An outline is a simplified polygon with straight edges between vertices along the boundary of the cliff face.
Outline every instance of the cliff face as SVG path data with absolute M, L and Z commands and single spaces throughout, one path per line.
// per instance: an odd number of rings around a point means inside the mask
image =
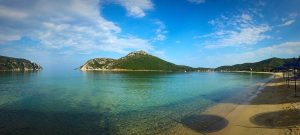
M 0 56 L 0 71 L 32 71 L 41 70 L 42 68 L 41 66 L 35 63 L 25 59 L 15 58 L 3 56 Z
M 171 63 L 149 54 L 144 51 L 135 51 L 137 52 L 132 52 L 125 56 L 119 59 L 101 58 L 92 59 L 87 61 L 84 65 L 79 68 L 82 70 L 143 70 L 164 71 L 187 71 L 192 69 L 191 67 L 178 65 Z

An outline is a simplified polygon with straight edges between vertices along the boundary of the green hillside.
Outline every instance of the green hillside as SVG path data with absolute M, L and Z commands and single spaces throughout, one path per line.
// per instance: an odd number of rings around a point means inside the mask
M 116 60 L 112 59 L 104 58 L 98 58 L 90 60 L 87 62 L 82 66 L 81 65 L 81 70 L 110 70 L 114 69 L 131 70 L 148 70 L 169 71 L 189 71 L 193 70 L 193 68 L 186 66 L 177 65 L 166 61 L 159 58 L 151 55 L 143 51 L 136 51 L 138 52 L 134 52 L 130 53 L 124 57 L 121 58 Z
M 113 64 L 112 68 L 122 69 L 141 70 L 162 70 L 166 71 L 168 70 L 172 71 L 181 70 L 186 70 L 190 68 L 191 67 L 187 67 L 176 65 L 174 64 L 163 60 L 157 57 L 141 52 L 133 52 L 135 53 L 131 53 L 124 57 L 118 60 Z
M 19 71 L 36 70 L 41 70 L 42 68 L 41 66 L 28 60 L 24 59 L 8 57 L 4 56 L 0 56 L 0 71 Z
M 135 51 L 137 52 L 132 52 L 125 56 L 119 59 L 103 58 L 97 58 L 89 60 L 83 65 L 79 68 L 82 70 L 118 70 L 116 71 L 123 70 L 144 70 L 167 71 L 195 71 L 199 72 L 218 71 L 248 71 L 267 72 L 277 70 L 285 69 L 293 67 L 294 63 L 292 58 L 287 59 L 277 58 L 272 58 L 252 63 L 248 63 L 238 64 L 230 66 L 222 66 L 214 69 L 212 68 L 205 68 L 201 67 L 197 68 L 193 68 L 188 66 L 181 65 L 177 65 L 161 59 L 155 56 L 149 54 L 143 51 Z
M 293 59 L 291 58 L 287 59 L 275 58 L 272 58 L 268 59 L 253 63 L 250 63 L 238 64 L 230 66 L 222 66 L 215 69 L 215 71 L 251 71 L 252 68 L 252 71 L 257 71 L 261 72 L 264 71 L 266 72 L 281 69 L 288 68 L 293 66 Z

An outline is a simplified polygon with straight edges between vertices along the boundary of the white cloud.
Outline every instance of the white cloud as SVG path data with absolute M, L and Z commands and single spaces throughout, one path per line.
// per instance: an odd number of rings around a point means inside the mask
M 241 17 L 242 20 L 247 21 L 251 21 L 252 19 L 252 17 L 248 14 L 242 14 Z
M 287 20 L 289 21 L 286 21 L 282 24 L 278 26 L 284 27 L 282 26 L 288 26 L 294 23 L 296 21 L 294 20 Z
M 261 48 L 253 52 L 251 52 L 249 53 L 254 55 L 251 55 L 255 57 L 255 55 L 263 56 L 267 57 L 269 55 L 277 56 L 278 55 L 299 55 L 300 49 L 300 42 L 286 42 L 279 44 L 270 46 L 268 47 Z M 269 53 L 266 53 L 267 52 Z
M 257 59 L 258 57 L 263 58 L 267 58 L 275 56 L 283 56 L 281 55 L 295 56 L 299 55 L 300 49 L 300 42 L 285 42 L 283 43 L 274 45 L 266 47 L 260 48 L 256 50 L 249 52 L 243 53 L 238 55 L 238 57 L 248 59 Z
M 2 17 L 6 17 L 12 19 L 22 19 L 27 17 L 28 16 L 27 14 L 17 10 L 11 9 L 9 7 L 5 7 L 0 5 L 0 16 Z
M 187 1 L 192 3 L 199 4 L 205 3 L 205 0 L 187 0 Z
M 162 34 L 157 34 L 155 38 L 155 40 L 161 41 L 165 40 L 166 36 Z
M 154 40 L 161 41 L 165 40 L 166 38 L 165 34 L 167 33 L 166 29 L 165 31 L 166 27 L 164 23 L 160 21 L 156 21 L 155 24 L 158 25 L 158 28 L 155 30 L 156 36 L 154 39 Z
M 252 27 L 241 28 L 240 30 L 234 31 L 226 31 L 222 33 L 216 33 L 219 38 L 218 37 L 216 41 L 207 41 L 206 43 L 206 47 L 209 48 L 215 48 L 231 46 L 236 46 L 253 45 L 269 37 L 269 36 L 262 34 L 270 29 L 269 28 L 268 26 L 254 26 Z
M 289 13 L 288 16 L 288 18 L 293 19 L 297 17 L 298 15 L 298 13 L 294 12 L 293 13 Z
M 1 36 L 0 34 L 0 44 L 3 43 L 7 42 L 8 41 L 12 41 L 21 39 L 21 37 L 20 36 L 16 34 L 17 35 L 10 34 L 12 35 L 8 34 L 6 35 L 2 34 Z
M 283 23 L 277 26 L 280 26 L 278 27 L 288 26 L 294 23 L 295 22 L 298 15 L 298 13 L 290 13 L 285 17 L 281 18 L 281 20 Z
M 150 50 L 153 48 L 150 44 L 148 40 L 139 38 L 134 36 L 126 36 L 122 35 L 120 27 L 114 23 L 102 17 L 99 7 L 99 0 L 63 0 L 65 1 L 55 0 L 50 1 L 42 0 L 29 0 L 24 3 L 17 0 L 11 0 L 7 5 L 5 1 L 0 1 L 1 9 L 12 11 L 11 13 L 15 14 L 22 13 L 17 17 L 18 21 L 15 21 L 15 18 L 8 18 L 9 14 L 4 17 L 0 11 L 0 19 L 0 44 L 10 41 L 18 40 L 22 37 L 28 37 L 39 42 L 47 48 L 60 49 L 64 51 L 63 49 L 73 50 L 79 52 L 107 51 L 122 53 L 125 53 L 132 50 L 141 50 L 139 49 Z
M 152 4 L 151 0 L 116 0 L 116 2 L 122 5 L 127 11 L 129 16 L 138 17 L 144 17 L 146 13 L 145 12 L 145 11 L 153 9 L 153 2 Z
M 254 45 L 261 41 L 265 39 L 270 38 L 270 36 L 264 34 L 272 29 L 266 24 L 260 24 L 256 22 L 253 18 L 251 14 L 247 13 L 243 13 L 239 15 L 233 15 L 229 17 L 222 15 L 220 17 L 210 21 L 208 22 L 213 26 L 215 26 L 216 31 L 213 32 L 205 35 L 197 36 L 196 35 L 196 39 L 200 39 L 202 41 L 202 45 L 203 45 L 207 48 L 213 48 L 230 47 L 234 46 L 235 47 L 240 47 L 245 46 Z

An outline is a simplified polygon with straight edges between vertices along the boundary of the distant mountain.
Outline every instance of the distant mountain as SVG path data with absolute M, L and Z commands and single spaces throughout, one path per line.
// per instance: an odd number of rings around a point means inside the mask
M 215 69 L 215 71 L 252 71 L 257 71 L 261 72 L 263 71 L 268 72 L 270 71 L 284 69 L 293 67 L 293 58 L 284 59 L 280 58 L 274 58 L 276 57 L 268 59 L 253 63 L 250 63 L 238 64 L 230 66 L 222 66 Z
M 8 57 L 4 56 L 0 56 L 0 71 L 28 71 L 41 70 L 42 68 L 41 66 L 28 60 L 24 59 Z
M 178 65 L 171 63 L 149 54 L 144 51 L 135 51 L 137 52 L 132 52 L 125 56 L 119 59 L 103 58 L 97 58 L 89 60 L 83 65 L 79 68 L 82 70 L 93 70 L 116 71 L 196 71 L 200 72 L 215 71 L 248 71 L 267 72 L 284 69 L 292 68 L 294 64 L 293 62 L 293 58 L 284 59 L 280 58 L 272 58 L 252 63 L 248 63 L 238 64 L 230 66 L 221 66 L 215 69 L 211 68 L 205 68 L 201 67 L 197 68 L 193 68 L 188 66 Z
M 193 68 L 188 66 L 178 65 L 171 63 L 149 54 L 144 51 L 135 51 L 137 52 L 132 52 L 127 55 L 126 56 L 119 59 L 103 58 L 97 58 L 89 60 L 83 65 L 79 68 L 82 70 L 114 70 L 118 71 L 127 70 L 137 70 L 144 71 L 142 70 L 149 71 L 191 71 L 195 69 Z

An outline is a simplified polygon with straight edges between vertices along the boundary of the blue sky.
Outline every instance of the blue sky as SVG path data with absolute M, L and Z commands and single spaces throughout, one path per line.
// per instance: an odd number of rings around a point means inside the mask
M 144 50 L 154 55 L 177 64 L 199 67 L 215 67 L 223 65 L 230 65 L 239 63 L 259 61 L 271 57 L 279 57 L 283 58 L 299 56 L 300 48 L 300 0 L 294 0 L 283 1 L 277 0 L 163 0 L 46 0 L 0 0 L 0 55 L 26 58 L 41 64 L 45 69 L 55 68 L 59 64 L 61 68 L 76 68 L 89 59 L 97 57 L 104 57 L 119 58 L 132 51 Z

